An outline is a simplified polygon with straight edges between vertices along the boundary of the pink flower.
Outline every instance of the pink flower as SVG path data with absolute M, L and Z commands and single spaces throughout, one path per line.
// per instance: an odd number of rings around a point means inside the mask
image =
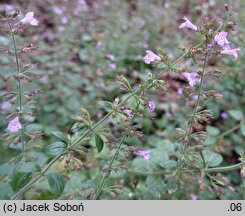
M 108 54 L 107 57 L 110 61 L 115 61 L 115 56 L 112 54 Z
M 39 22 L 38 20 L 34 18 L 34 12 L 28 12 L 28 14 L 27 12 L 25 16 L 20 22 L 24 24 L 29 24 L 34 26 L 38 26 Z
M 217 99 L 219 99 L 223 98 L 223 95 L 221 94 L 222 93 L 216 92 L 212 95 Z
M 223 31 L 219 33 L 214 37 L 214 43 L 216 43 L 221 47 L 224 49 L 230 49 L 230 45 L 229 45 L 230 43 L 227 38 L 228 33 Z
M 130 109 L 125 109 L 124 108 L 123 113 L 127 114 L 129 118 L 133 118 L 134 116 L 134 114 L 132 110 Z
M 177 92 L 179 95 L 183 95 L 183 93 L 184 93 L 182 88 L 178 88 L 177 91 Z
M 13 133 L 17 132 L 22 129 L 22 126 L 19 121 L 19 117 L 18 116 L 16 117 L 12 120 L 9 122 L 7 129 L 8 132 Z
M 197 200 L 197 195 L 193 194 L 190 194 L 191 199 L 193 200 Z
M 5 4 L 4 8 L 5 6 L 5 11 L 8 12 L 10 12 L 14 10 L 14 7 L 13 6 L 9 4 Z
M 222 119 L 228 119 L 228 114 L 226 112 L 222 112 L 221 115 Z
M 55 7 L 54 9 L 54 13 L 57 15 L 62 15 L 63 14 L 63 10 L 60 8 L 59 7 Z
M 229 49 L 223 50 L 222 49 L 221 54 L 230 55 L 231 55 L 235 58 L 233 59 L 236 60 L 238 59 L 238 55 L 237 51 L 241 50 L 239 49 L 241 48 L 236 48 L 232 49 Z
M 190 21 L 187 17 L 183 17 L 183 19 L 187 22 L 182 23 L 179 27 L 180 28 L 185 28 L 186 27 L 195 31 L 197 31 L 197 26 L 196 26 L 191 22 Z
M 63 16 L 61 19 L 62 24 L 64 24 L 64 25 L 68 23 L 69 21 L 67 17 Z
M 184 72 L 180 74 L 187 79 L 189 83 L 189 84 L 191 87 L 195 86 L 198 78 L 198 73 L 194 72 L 190 73 L 186 72 Z
M 155 108 L 155 104 L 154 101 L 153 101 L 150 99 L 148 99 L 148 105 L 150 109 L 151 112 L 154 112 Z
M 144 56 L 144 61 L 146 64 L 150 64 L 150 63 L 155 61 L 159 61 L 162 59 L 160 57 L 151 51 L 150 50 L 146 50 L 146 54 L 147 53 L 145 57 Z
M 149 160 L 150 156 L 150 150 L 135 150 L 133 153 L 138 156 L 143 157 L 144 160 L 147 161 Z
M 112 63 L 110 65 L 109 63 L 109 68 L 112 70 L 116 70 L 117 66 L 116 64 Z
M 11 105 L 8 101 L 5 101 L 1 103 L 0 108 L 0 109 L 5 110 L 3 109 L 8 109 Z

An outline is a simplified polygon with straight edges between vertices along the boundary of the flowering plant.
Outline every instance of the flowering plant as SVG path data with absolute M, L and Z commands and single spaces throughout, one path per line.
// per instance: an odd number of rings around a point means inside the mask
M 50 46 L 62 40 L 67 34 L 71 45 L 64 53 L 54 53 L 57 63 L 52 59 L 33 57 L 39 64 L 39 70 L 48 70 L 51 64 L 54 71 L 39 77 L 29 71 L 34 68 L 34 64 L 23 65 L 24 55 L 34 52 L 37 48 L 31 44 L 20 46 L 17 39 L 22 40 L 21 35 L 27 33 L 27 28 L 44 25 L 46 23 L 31 11 L 22 16 L 18 10 L 1 17 L 12 42 L 11 46 L 0 50 L 14 59 L 16 71 L 9 76 L 3 76 L 3 81 L 7 83 L 14 80 L 11 84 L 12 91 L 7 91 L 1 104 L 1 111 L 6 112 L 11 109 L 5 119 L 3 137 L 5 149 L 15 149 L 20 153 L 1 166 L 0 171 L 4 179 L 4 184 L 8 190 L 2 194 L 8 199 L 28 198 L 32 191 L 43 191 L 36 198 L 43 198 L 48 190 L 51 195 L 47 198 L 76 199 L 151 199 L 203 199 L 203 193 L 209 191 L 221 198 L 225 191 L 237 191 L 223 173 L 240 170 L 240 176 L 244 178 L 244 156 L 242 152 L 238 153 L 234 163 L 230 164 L 224 160 L 225 151 L 221 145 L 223 137 L 244 125 L 243 113 L 231 110 L 228 114 L 222 109 L 222 121 L 231 116 L 240 123 L 222 134 L 214 125 L 214 107 L 227 97 L 221 89 L 212 86 L 213 82 L 221 82 L 217 79 L 223 76 L 216 65 L 213 72 L 212 59 L 224 59 L 235 64 L 240 58 L 240 48 L 236 48 L 229 29 L 232 12 L 227 5 L 227 19 L 220 23 L 209 17 L 202 17 L 202 24 L 197 24 L 184 16 L 185 22 L 174 28 L 184 35 L 191 33 L 194 42 L 185 47 L 180 57 L 175 60 L 171 52 L 159 49 L 152 51 L 154 46 L 143 45 L 145 56 L 135 56 L 132 65 L 140 63 L 141 71 L 124 69 L 119 55 L 112 54 L 112 50 L 104 54 L 103 43 L 92 34 L 77 35 L 81 43 L 81 51 L 71 39 L 70 33 L 74 31 L 74 25 L 70 32 L 68 28 L 73 25 L 66 8 L 57 6 L 53 9 L 55 14 L 61 16 L 57 39 L 47 34 L 43 36 Z M 74 7 L 73 14 L 75 18 L 82 11 L 86 15 L 86 11 L 93 11 L 91 16 L 96 19 L 96 9 L 79 0 L 79 7 Z M 43 88 L 48 88 L 47 95 L 37 94 L 43 92 L 38 88 L 28 88 L 29 81 L 34 81 Z M 35 105 L 46 114 L 43 116 L 34 115 Z M 79 100 L 84 100 L 76 106 L 77 116 L 71 106 Z M 53 126 L 44 123 L 49 117 L 54 118 Z M 74 87 L 79 93 L 77 100 L 70 100 L 75 92 Z M 88 54 L 90 45 L 96 46 L 96 52 Z M 64 101 L 64 106 L 51 106 L 57 101 Z M 63 121 L 63 129 L 52 129 Z M 64 115 L 57 119 L 54 110 Z M 111 79 L 116 81 L 116 87 L 110 85 Z M 125 62 L 129 61 L 129 54 L 125 53 Z M 102 57 L 107 65 L 102 69 Z M 96 80 L 90 73 L 96 72 Z M 34 96 L 40 99 L 34 102 Z M 41 123 L 45 125 L 39 131 Z M 7 173 L 1 172 L 7 167 Z M 55 78 L 53 83 L 48 79 Z M 121 30 L 128 32 L 126 27 Z M 52 104 L 44 103 L 51 100 Z M 73 70 L 69 76 L 68 70 Z M 61 59 L 69 58 L 66 62 Z M 93 67 L 86 67 L 88 63 Z M 84 68 L 77 65 L 84 64 Z M 99 94 L 93 94 L 97 90 Z M 76 53 L 75 57 L 71 51 Z

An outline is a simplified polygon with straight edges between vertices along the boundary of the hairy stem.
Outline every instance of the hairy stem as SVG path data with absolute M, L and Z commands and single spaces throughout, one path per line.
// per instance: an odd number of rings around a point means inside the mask
M 206 173 L 222 172 L 226 172 L 233 171 L 240 169 L 245 166 L 245 162 L 242 162 L 234 165 L 222 167 L 208 168 L 204 169 L 203 172 Z M 144 172 L 133 170 L 129 170 L 129 173 L 139 175 L 165 175 L 174 173 L 177 170 L 171 170 L 173 171 L 167 170 L 158 171 L 152 172 Z M 200 172 L 199 168 L 194 170 L 180 170 L 180 172 L 185 173 L 189 173 Z
M 198 87 L 197 94 L 198 96 L 192 116 L 190 123 L 189 130 L 188 128 L 187 141 L 187 147 L 189 144 L 190 136 L 194 125 L 195 119 L 198 109 L 198 108 L 200 101 L 201 95 L 201 91 L 203 83 L 204 76 L 206 64 L 207 62 L 208 53 L 207 48 L 207 39 L 206 37 L 206 41 L 205 52 L 204 61 L 202 69 L 200 83 Z
M 241 122 L 228 130 L 219 135 L 218 138 L 222 138 L 222 137 L 226 136 L 236 130 L 240 128 L 242 124 L 244 124 L 245 121 L 243 119 Z
M 126 135 L 125 135 L 122 137 L 117 150 L 114 154 L 109 164 L 108 169 L 104 174 L 102 179 L 97 190 L 96 191 L 95 196 L 94 194 L 93 200 L 96 200 L 99 196 L 102 190 L 107 178 L 109 177 L 111 171 L 112 165 L 115 160 L 117 155 L 118 155 L 122 145 L 126 137 Z
M 24 135 L 25 129 L 23 122 L 23 117 L 22 119 L 23 111 L 23 104 L 22 95 L 23 93 L 22 88 L 22 84 L 19 78 L 17 79 L 18 85 L 18 91 L 19 105 L 20 121 L 22 125 L 21 132 L 21 143 L 22 149 L 23 161 L 25 158 L 25 139 Z M 16 67 L 16 71 L 18 75 L 21 73 L 20 68 L 18 53 L 16 42 L 16 39 L 14 33 L 12 31 L 12 27 L 10 22 L 8 18 L 7 21 L 9 27 L 9 30 L 14 47 L 14 51 Z

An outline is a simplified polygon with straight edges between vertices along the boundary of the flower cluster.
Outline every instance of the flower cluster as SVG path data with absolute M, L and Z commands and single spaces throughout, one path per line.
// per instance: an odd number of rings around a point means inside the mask
M 232 49 L 230 45 L 230 43 L 227 38 L 228 34 L 227 32 L 223 31 L 222 31 L 216 35 L 215 36 L 212 42 L 209 46 L 209 47 L 214 48 L 216 44 L 222 48 L 223 50 L 219 53 L 226 55 L 231 55 L 235 58 L 233 59 L 236 60 L 238 59 L 238 55 L 237 51 L 241 50 L 239 49 L 241 48 L 234 48 Z
M 38 20 L 34 18 L 34 12 L 29 11 L 31 12 L 26 13 L 25 17 L 21 20 L 20 21 L 21 23 L 25 25 L 28 24 L 35 26 L 38 26 L 39 22 Z
M 197 80 L 199 76 L 197 72 L 193 72 L 189 73 L 188 72 L 185 72 L 181 73 L 182 76 L 188 80 L 190 86 L 193 87 L 196 85 L 197 81 Z

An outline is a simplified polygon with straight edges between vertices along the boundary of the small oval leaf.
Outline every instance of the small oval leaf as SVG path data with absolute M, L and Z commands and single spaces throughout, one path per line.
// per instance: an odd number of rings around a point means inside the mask
M 64 178 L 65 177 L 61 175 L 56 173 L 49 173 L 47 177 L 48 177 L 48 181 L 51 192 L 58 196 L 60 196 L 63 192 L 65 187 L 65 183 L 66 183 Z
M 211 151 L 205 150 L 203 150 L 202 153 L 206 166 L 210 167 L 214 167 L 219 165 L 223 160 L 222 156 L 219 154 Z
M 229 110 L 228 112 L 230 116 L 236 120 L 240 121 L 241 119 L 242 121 L 243 115 L 242 111 L 238 110 Z
M 94 137 L 95 141 L 96 147 L 98 151 L 99 154 L 102 150 L 104 145 L 104 142 L 102 138 L 97 134 L 96 133 Z
M 30 181 L 32 177 L 32 173 L 28 172 L 20 172 L 19 170 L 15 169 L 14 169 L 12 173 L 10 175 L 10 183 L 9 183 L 13 191 L 15 192 L 22 188 L 23 187 Z
M 67 151 L 67 145 L 64 143 L 60 141 L 53 143 L 48 147 L 48 153 L 51 155 L 55 156 L 61 154 L 65 154 Z
M 70 142 L 69 141 L 69 140 L 66 134 L 62 132 L 58 131 L 53 131 L 52 134 L 60 140 L 65 142 L 66 143 Z

